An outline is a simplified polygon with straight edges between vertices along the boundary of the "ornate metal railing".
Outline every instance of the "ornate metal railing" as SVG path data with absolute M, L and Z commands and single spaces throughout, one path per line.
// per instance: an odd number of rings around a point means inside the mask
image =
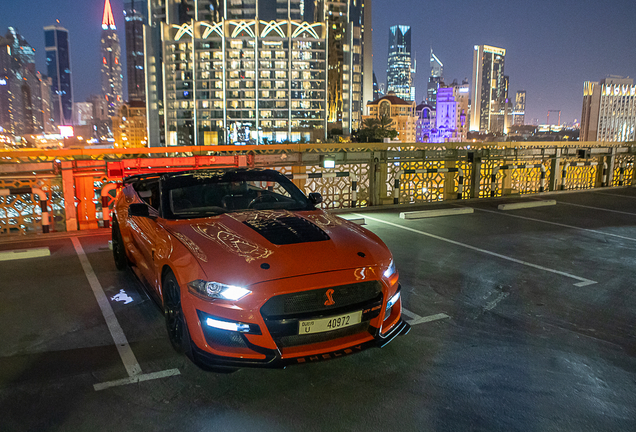
M 102 205 L 112 205 L 114 190 L 110 184 L 120 182 L 123 177 L 140 172 L 165 171 L 215 167 L 265 167 L 275 169 L 294 178 L 294 182 L 307 192 L 320 192 L 323 196 L 323 207 L 330 209 L 430 202 L 461 199 L 536 193 L 547 191 L 635 185 L 634 164 L 636 149 L 633 143 L 540 143 L 450 143 L 433 145 L 413 144 L 298 144 L 258 146 L 219 146 L 134 149 L 0 150 L 0 235 L 22 234 L 42 231 L 42 213 L 40 202 L 32 193 L 22 193 L 29 188 L 40 188 L 46 195 L 50 231 L 85 229 L 108 225 L 109 211 L 103 212 Z

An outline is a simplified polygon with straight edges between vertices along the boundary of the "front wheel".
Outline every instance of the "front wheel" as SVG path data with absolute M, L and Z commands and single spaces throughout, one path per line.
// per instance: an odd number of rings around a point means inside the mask
M 164 311 L 166 326 L 170 342 L 175 350 L 180 353 L 186 353 L 189 351 L 190 343 L 188 330 L 181 304 L 181 297 L 179 285 L 173 273 L 169 272 L 164 279 L 163 287 Z

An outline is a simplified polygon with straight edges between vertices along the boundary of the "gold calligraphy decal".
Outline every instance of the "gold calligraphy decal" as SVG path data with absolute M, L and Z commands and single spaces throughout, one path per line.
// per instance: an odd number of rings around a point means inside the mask
M 206 224 L 192 225 L 193 230 L 202 236 L 217 243 L 231 253 L 235 254 L 244 258 L 249 263 L 258 259 L 265 259 L 271 255 L 273 251 L 265 248 L 247 239 L 224 225 L 220 223 L 208 223 Z

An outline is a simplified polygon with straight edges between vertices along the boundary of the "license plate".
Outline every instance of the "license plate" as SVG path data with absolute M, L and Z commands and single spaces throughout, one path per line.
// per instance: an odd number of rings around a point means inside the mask
M 358 311 L 352 313 L 325 318 L 310 320 L 304 320 L 299 322 L 299 334 L 310 334 L 324 332 L 342 328 L 361 323 L 362 311 Z

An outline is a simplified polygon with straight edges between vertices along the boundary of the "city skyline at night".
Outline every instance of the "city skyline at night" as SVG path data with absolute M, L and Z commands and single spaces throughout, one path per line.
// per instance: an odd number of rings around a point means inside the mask
M 444 66 L 444 79 L 448 83 L 455 79 L 461 81 L 471 75 L 473 45 L 501 46 L 507 50 L 506 75 L 510 76 L 510 95 L 524 89 L 527 93 L 526 124 L 536 119 L 545 124 L 547 110 L 562 110 L 562 123 L 570 123 L 581 116 L 584 82 L 613 75 L 634 77 L 636 67 L 636 36 L 631 30 L 630 20 L 636 15 L 636 3 L 627 0 L 613 1 L 600 8 L 590 1 L 554 4 L 548 2 L 514 3 L 499 1 L 477 2 L 467 7 L 465 3 L 450 1 L 442 5 L 428 4 L 424 7 L 414 0 L 400 0 L 400 7 L 388 0 L 373 0 L 373 35 L 374 71 L 380 84 L 386 83 L 386 69 L 388 49 L 386 35 L 391 25 L 411 25 L 413 58 L 421 64 L 413 78 L 418 103 L 424 99 L 430 72 L 426 66 L 431 47 Z M 99 25 L 103 12 L 103 1 L 81 2 L 74 0 L 60 0 L 53 3 L 41 0 L 29 0 L 24 2 L 12 2 L 6 6 L 0 19 L 0 28 L 15 27 L 36 50 L 36 69 L 46 74 L 43 28 L 60 20 L 60 25 L 68 29 L 71 48 L 74 100 L 78 102 L 85 101 L 89 95 L 99 92 Z M 115 22 L 124 22 L 124 0 L 111 0 Z M 117 31 L 122 42 L 125 37 L 122 25 Z M 592 26 L 582 25 L 590 20 Z

